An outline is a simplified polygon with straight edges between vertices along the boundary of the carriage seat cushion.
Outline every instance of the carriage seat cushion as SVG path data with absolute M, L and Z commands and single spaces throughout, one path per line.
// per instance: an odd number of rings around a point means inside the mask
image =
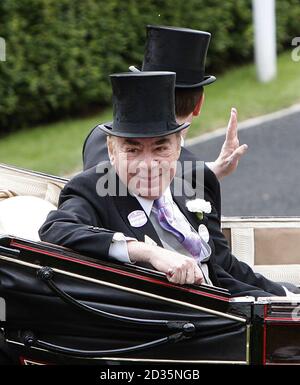
M 30 196 L 17 196 L 9 198 L 0 201 L 0 234 L 12 235 L 31 240 L 36 241 L 40 240 L 38 233 L 39 229 L 44 222 L 49 212 L 56 209 L 55 205 L 41 198 Z
M 282 217 L 262 218 L 223 218 L 223 232 L 229 243 L 232 253 L 241 261 L 246 263 L 252 267 L 255 272 L 263 275 L 269 279 L 278 282 L 288 282 L 300 287 L 300 222 L 299 218 L 291 217 Z

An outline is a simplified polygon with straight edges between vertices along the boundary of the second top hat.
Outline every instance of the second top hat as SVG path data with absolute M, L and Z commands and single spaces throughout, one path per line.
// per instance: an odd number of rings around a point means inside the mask
M 142 69 L 142 71 L 172 71 L 176 72 L 176 88 L 194 88 L 210 84 L 216 80 L 215 76 L 205 75 L 205 64 L 207 52 L 211 37 L 211 33 L 185 28 L 147 25 L 147 38 Z

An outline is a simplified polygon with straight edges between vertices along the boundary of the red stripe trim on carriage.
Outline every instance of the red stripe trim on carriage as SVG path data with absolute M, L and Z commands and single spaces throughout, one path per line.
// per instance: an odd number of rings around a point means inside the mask
M 294 319 L 290 317 L 286 318 L 282 317 L 282 318 L 271 317 L 267 317 L 266 319 L 265 317 L 265 321 L 289 321 L 293 323 L 298 322 L 300 327 L 300 325 L 299 318 L 295 319 Z
M 30 359 L 29 357 L 29 359 L 23 356 L 21 356 L 20 355 L 19 360 L 21 364 L 22 365 L 26 365 L 24 366 L 29 365 L 53 365 L 53 364 L 40 361 L 36 361 L 35 359 Z
M 266 365 L 267 358 L 266 357 L 266 349 L 267 333 L 267 329 L 265 324 L 264 323 L 263 330 L 263 351 L 262 364 L 265 365 Z
M 211 294 L 194 289 L 177 286 L 152 278 L 139 275 L 134 273 L 130 273 L 119 269 L 101 265 L 86 261 L 81 261 L 77 259 L 72 257 L 68 257 L 58 254 L 54 252 L 41 250 L 36 248 L 17 243 L 13 239 L 10 244 L 12 246 L 16 246 L 20 248 L 28 250 L 37 252 L 43 254 L 56 257 L 62 259 L 89 266 L 94 267 L 98 269 L 109 271 L 119 274 L 135 278 L 164 286 L 169 287 L 175 288 L 180 290 L 212 298 L 224 301 L 229 302 L 229 298 L 224 297 L 217 295 Z

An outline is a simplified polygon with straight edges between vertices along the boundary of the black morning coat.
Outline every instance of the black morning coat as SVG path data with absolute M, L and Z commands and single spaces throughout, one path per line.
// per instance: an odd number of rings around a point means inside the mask
M 140 241 L 145 241 L 145 234 L 162 247 L 161 242 L 150 220 L 140 227 L 132 227 L 129 222 L 128 215 L 135 210 L 143 210 L 137 199 L 129 194 L 122 196 L 118 193 L 114 196 L 109 195 L 99 196 L 99 186 L 104 186 L 102 177 L 107 179 L 115 175 L 108 161 L 106 169 L 101 174 L 95 164 L 108 158 L 106 146 L 106 136 L 96 127 L 87 138 L 83 150 L 84 167 L 85 171 L 77 175 L 67 183 L 60 195 L 58 210 L 50 212 L 39 232 L 41 240 L 61 245 L 72 249 L 80 253 L 96 259 L 108 259 L 108 251 L 115 232 L 121 232 Z M 197 232 L 199 224 L 204 224 L 208 229 L 210 236 L 209 242 L 212 252 L 208 265 L 210 278 L 214 285 L 228 289 L 233 296 L 241 296 L 250 295 L 256 297 L 276 295 L 277 296 L 284 296 L 285 292 L 282 286 L 265 278 L 260 275 L 256 276 L 252 269 L 246 264 L 237 260 L 231 253 L 227 241 L 220 229 L 220 187 L 217 179 L 212 171 L 205 167 L 204 184 L 204 198 L 212 203 L 212 212 L 204 215 L 201 221 L 196 214 L 188 211 L 186 207 L 187 198 L 183 196 L 172 196 L 175 202 Z M 180 160 L 198 160 L 188 149 L 182 148 Z M 174 180 L 170 186 L 173 192 Z

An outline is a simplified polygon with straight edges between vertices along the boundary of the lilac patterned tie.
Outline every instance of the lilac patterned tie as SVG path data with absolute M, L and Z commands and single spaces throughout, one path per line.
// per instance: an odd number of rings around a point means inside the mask
M 165 230 L 173 234 L 187 251 L 195 258 L 198 259 L 200 255 L 201 251 L 202 244 L 200 236 L 196 232 L 192 230 L 188 222 L 183 219 L 176 218 L 176 214 L 174 210 L 171 202 L 166 201 L 164 196 L 163 196 L 156 200 L 155 200 L 153 205 L 156 210 L 154 212 L 161 227 Z

